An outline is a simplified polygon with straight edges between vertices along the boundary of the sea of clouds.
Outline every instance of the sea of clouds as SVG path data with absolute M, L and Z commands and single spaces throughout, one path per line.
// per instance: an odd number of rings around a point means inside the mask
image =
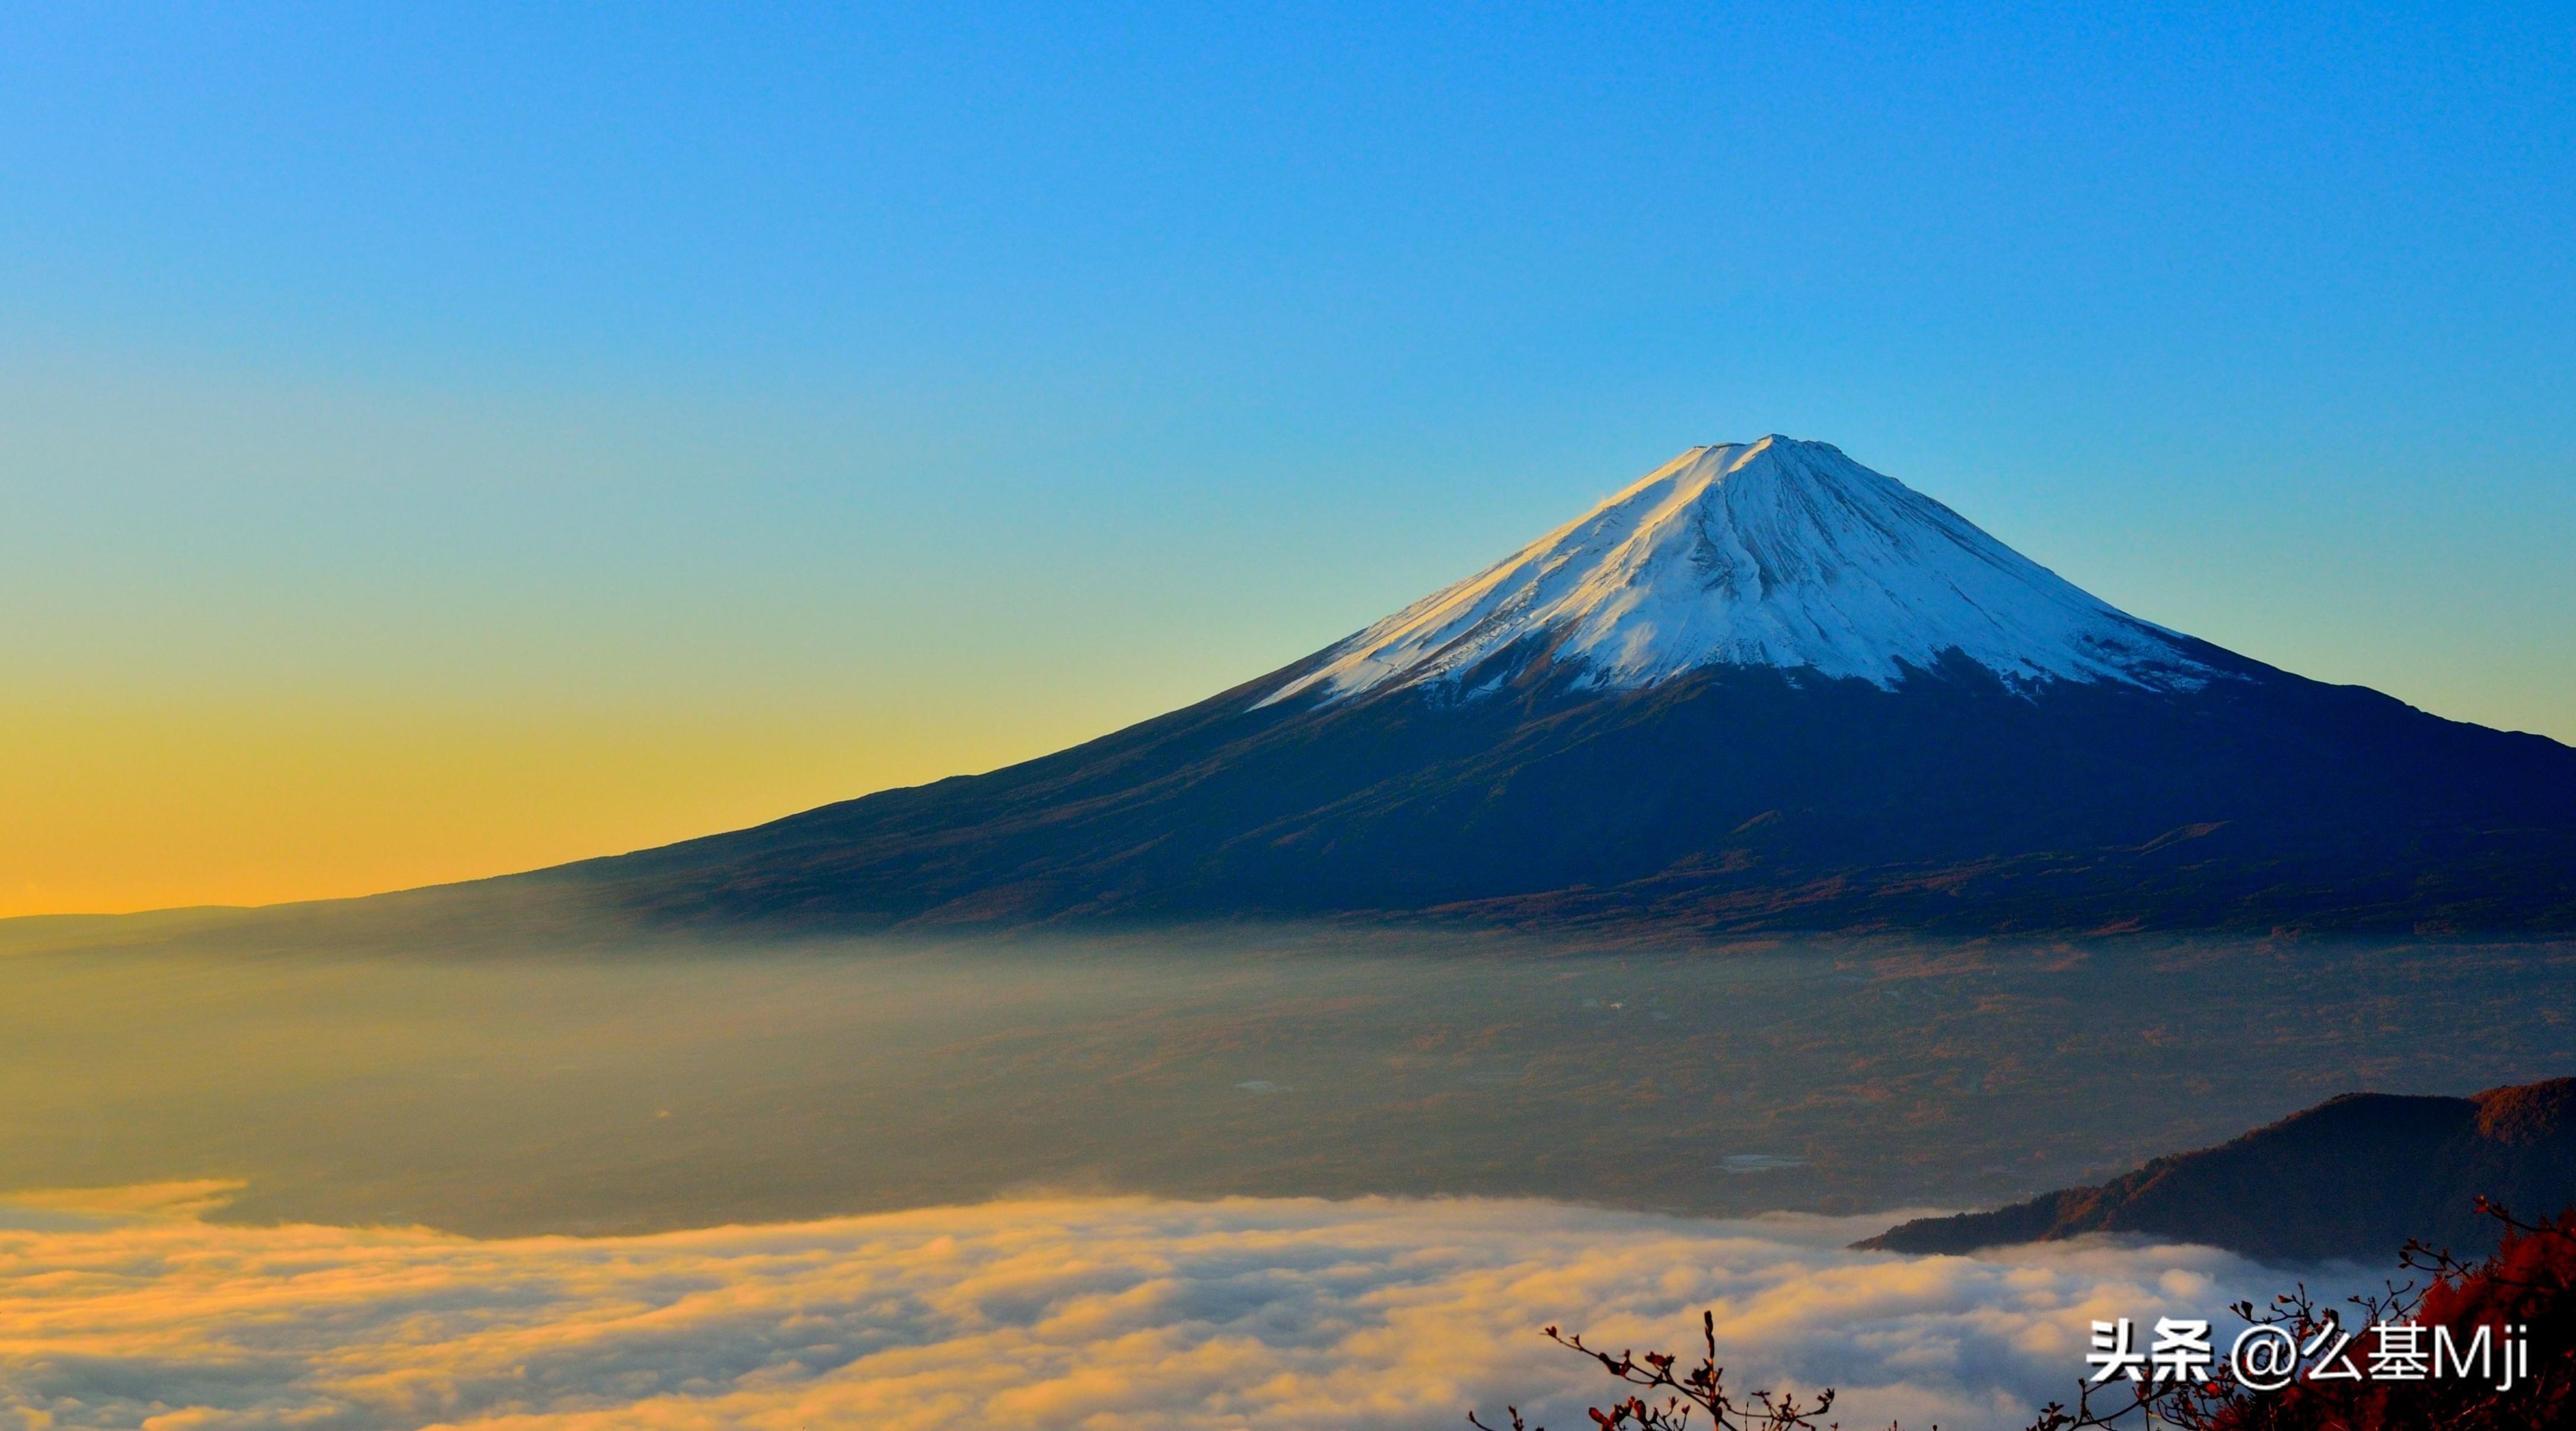
M 37 1427 L 656 1427 L 1071 1428 L 1363 1431 L 1464 1426 L 1464 1411 L 1514 1403 L 1565 1429 L 1611 1387 L 1599 1370 L 1539 1338 L 1555 1322 L 1610 1347 L 1688 1349 L 1702 1308 L 1714 1308 L 1731 1385 L 1840 1389 L 1843 1426 L 2021 1427 L 2040 1402 L 2072 1392 L 2093 1318 L 2216 1315 L 2233 1298 L 2284 1289 L 2286 1277 L 2206 1248 L 2085 1243 L 1973 1258 L 1908 1258 L 1843 1250 L 1889 1219 L 1691 1220 L 1532 1201 L 1411 1199 L 1173 1201 L 1133 1198 L 1031 1200 L 800 1223 L 625 1237 L 476 1240 L 419 1229 L 225 1225 L 201 1220 L 222 1190 L 193 1184 L 102 1199 L 37 1198 L 0 1211 L 0 1422 Z

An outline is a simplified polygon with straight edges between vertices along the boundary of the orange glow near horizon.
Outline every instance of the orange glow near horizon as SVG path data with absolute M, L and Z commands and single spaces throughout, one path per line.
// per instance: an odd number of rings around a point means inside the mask
M 101 702 L 21 704 L 0 717 L 0 917 L 328 899 L 508 873 L 741 827 L 838 799 L 1023 759 L 1085 734 L 985 718 L 933 721 L 845 708 L 797 714 L 409 711 L 363 705 Z

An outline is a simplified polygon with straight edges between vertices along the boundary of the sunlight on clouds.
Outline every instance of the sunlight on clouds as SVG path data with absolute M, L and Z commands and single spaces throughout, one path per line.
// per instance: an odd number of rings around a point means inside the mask
M 1559 1321 L 1611 1346 L 1675 1345 L 1707 1305 L 1718 1309 L 1723 1356 L 1743 1385 L 1841 1386 L 1845 1425 L 2016 1426 L 2073 1382 L 2089 1317 L 2198 1311 L 2278 1284 L 2262 1270 L 2208 1249 L 2075 1245 L 2003 1259 L 1900 1259 L 1840 1250 L 1887 1218 L 1691 1221 L 1536 1202 L 1095 1199 L 1027 1202 L 629 1238 L 478 1241 L 416 1229 L 224 1226 L 168 1216 L 60 1218 L 0 1233 L 0 1406 L 24 1426 L 372 1428 L 462 1422 L 499 1427 L 757 1427 L 1408 1428 L 1457 1425 L 1465 1408 L 1515 1402 L 1569 1425 L 1606 1381 L 1535 1336 Z

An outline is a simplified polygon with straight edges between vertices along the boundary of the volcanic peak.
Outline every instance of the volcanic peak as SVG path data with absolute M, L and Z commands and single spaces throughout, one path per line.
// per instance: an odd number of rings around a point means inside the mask
M 1772 435 L 1754 442 L 1696 446 L 1495 566 L 1420 600 L 1322 653 L 1322 661 L 1263 697 L 1262 706 L 1312 691 L 1323 704 L 1402 687 L 1470 698 L 1543 661 L 1557 667 L 1574 688 L 1641 688 L 1711 665 L 1765 666 L 1892 687 L 1961 656 L 2020 690 L 2053 681 L 2112 682 L 2163 690 L 2196 689 L 2212 676 L 2177 634 L 2119 611 L 2014 551 L 1944 505 L 1850 459 L 1833 445 Z

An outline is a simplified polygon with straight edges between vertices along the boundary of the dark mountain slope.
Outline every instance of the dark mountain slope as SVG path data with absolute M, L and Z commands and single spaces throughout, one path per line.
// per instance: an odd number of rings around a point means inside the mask
M 1188 918 L 1432 910 L 1517 924 L 1642 922 L 1706 929 L 1890 926 L 1963 930 L 2135 926 L 2548 929 L 2576 926 L 2576 753 L 2547 740 L 2442 721 L 2372 692 L 2311 682 L 2204 649 L 2240 677 L 2180 695 L 2065 683 L 2018 695 L 1973 665 L 1920 673 L 1894 690 L 1753 668 L 1718 668 L 1627 693 L 1569 693 L 1538 669 L 1510 689 L 1460 705 L 1407 688 L 1331 706 L 1251 708 L 1297 668 L 1089 744 L 1007 770 L 846 802 L 751 830 L 546 873 L 662 919 L 857 924 Z
M 2183 926 L 2526 930 L 2576 928 L 2576 753 L 2547 740 L 2446 722 L 2372 692 L 2310 682 L 2125 615 L 2024 558 L 1941 505 L 1819 443 L 1774 439 L 1692 450 L 1518 553 L 1293 666 L 1184 710 L 1022 766 L 828 807 L 755 829 L 524 878 L 664 921 L 890 925 L 1385 914 L 1518 924 L 1695 930 L 1894 927 L 1958 931 Z
M 1906 1253 L 1963 1253 L 1983 1247 L 2113 1232 L 2186 1239 L 2273 1259 L 2387 1258 L 2413 1237 L 2467 1253 L 2493 1245 L 2496 1227 L 2473 1210 L 2476 1197 L 2487 1196 L 2527 1218 L 2549 1218 L 2576 1201 L 2576 1078 L 2487 1091 L 2468 1099 L 2358 1094 L 2343 1096 L 2217 1147 L 2161 1158 L 2101 1187 L 2068 1189 L 1996 1211 L 1908 1222 L 1858 1246 Z

